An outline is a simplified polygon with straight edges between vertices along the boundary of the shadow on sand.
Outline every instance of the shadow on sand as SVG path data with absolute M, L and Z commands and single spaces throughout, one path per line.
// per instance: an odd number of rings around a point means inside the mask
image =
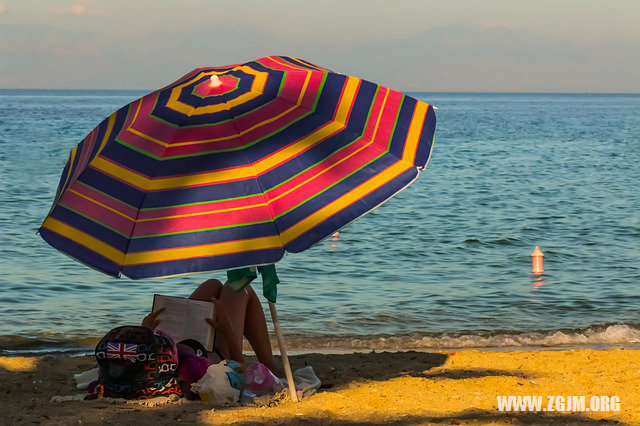
M 79 393 L 74 387 L 73 374 L 95 367 L 93 357 L 46 357 L 39 360 L 33 369 L 22 371 L 13 371 L 0 363 L 0 406 L 4 407 L 0 424 L 41 424 L 45 425 L 88 424 L 126 424 L 147 425 L 184 424 L 203 424 L 216 413 L 227 413 L 232 415 L 237 408 L 216 409 L 213 413 L 210 406 L 197 401 L 148 407 L 136 405 L 107 403 L 103 401 L 83 402 L 49 403 L 52 395 L 73 395 Z M 399 352 L 392 355 L 379 353 L 329 355 L 309 354 L 291 357 L 293 369 L 311 364 L 323 383 L 322 392 L 337 391 L 350 385 L 371 381 L 384 381 L 403 376 L 421 377 L 433 380 L 477 378 L 492 376 L 504 376 L 526 378 L 522 372 L 486 369 L 432 370 L 444 364 L 448 358 L 447 354 L 415 352 Z M 321 411 L 302 418 L 293 413 L 271 417 L 270 409 L 266 408 L 258 421 L 284 425 L 305 424 L 329 424 L 340 425 L 363 424 L 417 424 L 424 423 L 465 424 L 469 423 L 584 424 L 618 423 L 613 421 L 598 421 L 577 414 L 557 415 L 542 413 L 503 413 L 495 411 L 473 409 L 442 416 L 422 416 L 409 414 L 397 417 L 375 417 L 354 422 L 336 419 L 334 413 Z M 256 424 L 256 419 L 250 422 L 237 424 Z

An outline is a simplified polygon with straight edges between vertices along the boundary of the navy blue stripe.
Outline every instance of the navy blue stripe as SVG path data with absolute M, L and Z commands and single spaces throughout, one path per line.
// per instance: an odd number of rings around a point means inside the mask
M 183 247 L 244 239 L 278 235 L 278 231 L 272 222 L 257 224 L 207 231 L 196 232 L 172 235 L 158 236 L 139 238 L 132 239 L 128 248 L 129 253 L 168 248 Z M 215 222 L 210 225 L 215 226 Z
M 206 76 L 183 88 L 178 96 L 178 100 L 183 103 L 196 107 L 200 107 L 221 104 L 225 103 L 246 93 L 250 92 L 251 88 L 251 85 L 255 78 L 253 75 L 249 75 L 238 71 L 226 74 L 240 78 L 238 86 L 235 90 L 220 95 L 204 97 L 204 98 L 193 93 L 193 91 L 197 85 L 210 80 L 210 76 Z
M 88 248 L 78 244 L 71 240 L 45 228 L 40 228 L 39 232 L 42 238 L 53 247 L 66 254 L 85 264 L 109 275 L 116 277 L 120 277 L 120 265 L 109 260 Z
M 49 216 L 67 224 L 107 244 L 124 253 L 127 249 L 129 242 L 129 238 L 121 235 L 111 230 L 96 222 L 78 214 L 70 210 L 59 204 L 53 210 Z
M 138 279 L 183 274 L 193 272 L 215 271 L 233 269 L 245 266 L 276 263 L 284 257 L 284 250 L 279 248 L 275 249 L 252 251 L 248 251 L 227 255 L 196 258 L 156 263 L 123 266 L 122 273 L 128 277 L 134 279 Z
M 401 106 L 400 111 L 390 145 L 389 153 L 401 159 L 403 153 L 411 119 L 415 110 L 416 100 L 405 95 Z
M 429 105 L 422 132 L 417 148 L 417 152 L 415 164 L 422 169 L 425 165 L 431 152 L 436 123 L 436 115 L 431 105 Z
M 85 184 L 90 187 L 109 195 L 121 201 L 134 207 L 140 206 L 145 196 L 144 192 L 126 184 L 99 171 L 89 166 L 78 180 L 80 182 Z
M 255 179 L 248 179 L 250 180 L 239 181 L 207 186 L 202 186 L 149 192 L 146 196 L 142 208 L 153 208 L 177 205 L 182 204 L 221 200 L 244 195 L 257 194 L 261 192 L 260 187 Z
M 179 126 L 190 126 L 215 123 L 227 120 L 232 117 L 241 115 L 254 110 L 274 99 L 277 95 L 284 73 L 281 71 L 270 71 L 262 94 L 251 100 L 228 110 L 207 114 L 187 116 L 166 106 L 171 93 L 171 89 L 165 90 L 159 92 L 157 102 L 151 114 L 151 115 Z M 189 99 L 190 89 L 182 100 L 195 107 L 205 105 L 210 101 L 192 95 Z M 231 92 L 229 99 L 239 96 L 240 92 Z M 250 82 L 243 82 L 241 78 L 239 85 L 244 88 Z M 245 73 L 237 72 L 232 72 L 239 75 Z M 249 76 L 253 82 L 253 76 Z
M 287 244 L 285 248 L 288 252 L 295 253 L 303 251 L 307 249 L 330 235 L 357 218 L 370 211 L 401 190 L 414 180 L 417 174 L 417 169 L 411 169 L 392 180 L 382 187 L 332 216 L 318 225 Z
M 113 140 L 121 131 L 126 121 L 131 103 L 117 110 L 113 128 L 109 138 L 107 140 L 105 147 L 108 147 Z M 108 121 L 109 117 L 107 117 L 96 127 L 97 133 L 96 140 L 89 157 L 91 161 L 97 154 L 100 147 L 108 126 Z
M 69 171 L 72 163 L 71 160 L 71 154 L 69 154 L 69 156 L 61 174 L 59 182 L 56 193 L 56 197 L 63 192 L 66 188 L 68 181 L 67 182 L 67 177 L 71 178 L 70 177 Z
M 303 59 L 297 58 L 293 59 L 292 57 L 286 56 L 280 56 L 280 58 L 286 61 L 295 66 L 309 69 L 318 71 L 318 66 L 314 65 L 307 61 L 301 60 Z M 301 61 L 302 63 L 299 62 Z

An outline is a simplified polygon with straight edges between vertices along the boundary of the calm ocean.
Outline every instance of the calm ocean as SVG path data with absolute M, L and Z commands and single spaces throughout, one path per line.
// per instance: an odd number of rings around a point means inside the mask
M 373 212 L 342 229 L 338 241 L 325 241 L 301 254 L 288 255 L 278 266 L 281 281 L 278 306 L 286 337 L 292 349 L 377 349 L 593 345 L 640 345 L 640 95 L 419 93 L 413 95 L 438 107 L 436 145 L 428 168 L 412 186 Z M 0 90 L 0 353 L 89 351 L 96 339 L 114 326 L 138 322 L 148 312 L 154 292 L 185 296 L 209 276 L 225 279 L 222 273 L 203 274 L 151 281 L 116 280 L 90 269 L 50 248 L 36 233 L 51 204 L 69 150 L 110 113 L 145 92 Z M 532 277 L 530 255 L 536 244 L 545 252 L 545 274 L 540 278 Z

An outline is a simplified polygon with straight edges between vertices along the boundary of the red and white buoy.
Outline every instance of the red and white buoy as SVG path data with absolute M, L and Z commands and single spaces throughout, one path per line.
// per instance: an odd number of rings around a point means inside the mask
M 531 253 L 532 263 L 532 273 L 535 274 L 541 274 L 544 272 L 543 261 L 544 253 L 541 251 L 539 246 L 536 246 L 532 254 Z

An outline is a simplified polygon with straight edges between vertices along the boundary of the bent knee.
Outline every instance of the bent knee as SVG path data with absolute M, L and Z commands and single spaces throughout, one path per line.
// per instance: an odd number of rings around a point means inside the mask
M 212 298 L 218 298 L 221 289 L 223 285 L 221 281 L 217 279 L 209 279 L 199 285 L 196 289 L 189 297 L 190 299 L 205 300 L 209 301 Z

